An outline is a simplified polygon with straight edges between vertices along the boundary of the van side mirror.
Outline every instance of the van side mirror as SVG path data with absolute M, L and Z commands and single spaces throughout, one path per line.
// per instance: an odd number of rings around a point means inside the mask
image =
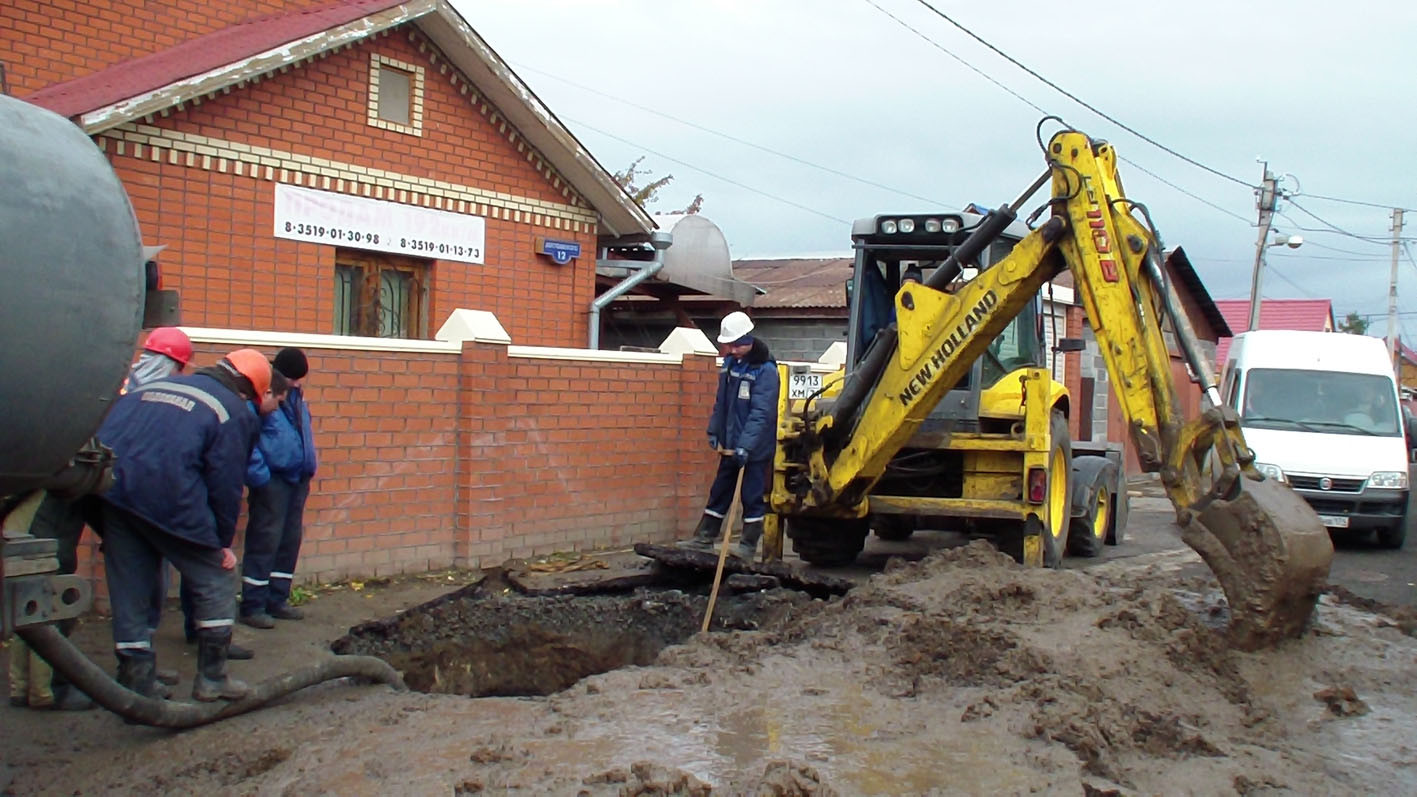
M 1080 352 L 1085 350 L 1086 346 L 1084 339 L 1080 338 L 1059 338 L 1054 348 L 1055 352 Z

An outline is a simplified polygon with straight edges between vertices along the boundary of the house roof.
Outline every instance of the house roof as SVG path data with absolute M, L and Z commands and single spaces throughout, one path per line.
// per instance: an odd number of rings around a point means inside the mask
M 610 235 L 642 234 L 655 229 L 655 223 L 498 55 L 445 0 L 342 0 L 323 6 L 252 19 L 188 41 L 151 55 L 124 61 L 97 72 L 40 89 L 21 99 L 70 117 L 91 135 L 190 101 L 220 92 L 412 21 L 601 216 L 601 224 Z
M 1332 331 L 1335 327 L 1330 299 L 1262 299 L 1260 308 L 1259 329 L 1268 330 Z M 1225 317 L 1232 331 L 1243 331 L 1248 329 L 1250 303 L 1249 299 L 1224 299 L 1215 301 L 1216 306 Z M 1223 368 L 1231 338 L 1222 336 L 1217 346 L 1216 365 Z
M 733 262 L 733 276 L 763 289 L 766 293 L 754 301 L 755 309 L 845 309 L 845 282 L 851 277 L 854 260 L 850 257 L 833 258 L 797 258 L 738 260 Z
M 1183 248 L 1178 246 L 1166 253 L 1165 263 L 1174 278 L 1181 282 L 1197 305 L 1218 337 L 1224 338 L 1232 335 L 1234 327 L 1212 298 L 1191 263 Z
M 40 89 L 23 99 L 67 117 L 79 116 L 122 101 L 158 90 L 178 82 L 236 62 L 400 5 L 402 0 L 350 0 L 336 4 L 255 18 L 182 43 L 163 51 L 119 63 L 99 71 Z

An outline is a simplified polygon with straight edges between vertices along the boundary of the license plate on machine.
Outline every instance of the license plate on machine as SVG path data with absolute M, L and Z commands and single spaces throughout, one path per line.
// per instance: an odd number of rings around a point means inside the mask
M 1348 528 L 1349 524 L 1349 518 L 1345 516 L 1321 515 L 1318 517 L 1326 528 Z
M 789 399 L 796 400 L 806 399 L 822 387 L 823 375 L 818 373 L 790 373 L 789 394 Z

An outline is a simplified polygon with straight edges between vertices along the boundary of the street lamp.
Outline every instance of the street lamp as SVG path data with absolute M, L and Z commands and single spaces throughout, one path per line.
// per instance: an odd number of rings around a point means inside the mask
M 1261 298 L 1262 270 L 1265 263 L 1264 252 L 1268 247 L 1286 246 L 1292 249 L 1297 249 L 1304 243 L 1303 236 L 1279 234 L 1276 230 L 1276 236 L 1266 245 L 1257 247 L 1256 262 L 1254 268 L 1248 330 L 1254 330 L 1259 328 Z

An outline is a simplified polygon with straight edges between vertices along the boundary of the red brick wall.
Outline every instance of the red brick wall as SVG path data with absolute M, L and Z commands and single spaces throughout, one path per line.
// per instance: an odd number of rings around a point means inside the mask
M 635 363 L 510 357 L 506 346 L 468 343 L 460 354 L 305 348 L 312 369 L 305 390 L 312 412 L 320 465 L 305 513 L 305 533 L 297 581 L 321 581 L 425 571 L 450 566 L 491 566 L 513 556 L 624 546 L 637 541 L 664 541 L 687 535 L 696 523 L 712 477 L 713 455 L 702 442 L 716 376 L 713 357 L 685 356 L 683 363 Z M 83 552 L 80 573 L 102 582 L 102 564 L 91 543 Z M 195 366 L 211 364 L 233 347 L 198 343 Z
M 244 20 L 292 9 L 327 5 L 326 0 L 88 0 L 6 0 L 0 4 L 0 60 L 4 60 L 10 93 L 21 97 L 47 85 L 90 74 L 124 60 L 153 53 Z
M 153 121 L 153 127 L 382 170 L 550 202 L 571 203 L 456 86 L 434 66 L 402 30 Z M 189 164 L 186 158 L 152 160 L 149 150 L 107 141 L 108 155 L 128 191 L 148 242 L 168 245 L 160 258 L 166 287 L 182 292 L 182 322 L 187 325 L 325 334 L 334 332 L 334 247 L 275 238 L 272 234 L 275 182 L 264 177 Z M 581 233 L 488 215 L 484 265 L 432 260 L 427 315 L 429 337 L 453 308 L 488 310 L 496 314 L 514 340 L 530 345 L 578 346 L 586 343 L 586 324 L 594 290 L 595 233 L 588 226 Z M 420 137 L 373 128 L 365 121 L 371 51 L 426 67 L 424 135 Z M 533 253 L 537 235 L 577 240 L 586 256 L 561 267 Z

